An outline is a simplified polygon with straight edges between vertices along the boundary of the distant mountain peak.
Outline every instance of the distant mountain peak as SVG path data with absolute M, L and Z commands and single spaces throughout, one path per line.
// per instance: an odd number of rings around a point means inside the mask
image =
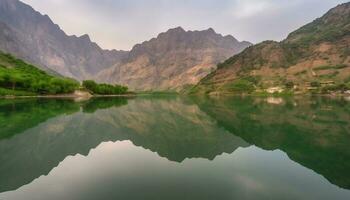
M 233 36 L 224 37 L 220 34 L 216 33 L 213 28 L 199 31 L 187 31 L 181 26 L 169 29 L 151 40 L 135 45 L 131 51 L 110 51 L 101 49 L 96 43 L 91 42 L 91 38 L 86 34 L 79 36 L 74 35 L 69 36 L 46 15 L 41 14 L 28 5 L 16 0 L 0 0 L 0 49 L 13 54 L 34 64 L 51 69 L 63 75 L 81 80 L 88 79 L 94 79 L 101 82 L 124 84 L 132 89 L 149 90 L 158 90 L 177 89 L 187 84 L 195 84 L 199 79 L 212 71 L 218 63 L 246 48 L 249 44 L 237 41 Z M 10 5 L 13 5 L 13 9 L 9 9 Z
M 79 38 L 88 42 L 91 42 L 90 36 L 87 34 L 85 34 L 79 37 Z
M 172 28 L 167 31 L 168 32 L 176 32 L 180 33 L 187 32 L 180 26 L 178 27 Z
M 127 85 L 134 90 L 175 90 L 180 89 L 187 84 L 196 84 L 199 80 L 213 70 L 218 63 L 235 54 L 239 53 L 252 44 L 238 41 L 232 36 L 225 37 L 217 33 L 211 28 L 199 31 L 186 31 L 180 26 L 159 34 L 157 37 L 134 46 L 130 52 L 128 58 L 122 63 L 114 67 L 114 69 L 103 72 L 99 75 L 99 80 L 103 81 L 108 77 L 109 82 Z
M 75 36 L 69 36 L 56 24 L 52 21 L 48 15 L 44 15 L 36 11 L 30 6 L 17 0 L 0 0 L 0 21 L 7 25 L 6 27 L 2 25 L 3 29 L 0 29 L 0 49 L 39 66 L 45 69 L 49 68 L 65 76 L 75 78 L 80 80 L 90 78 L 98 72 L 115 64 L 120 61 L 121 57 L 125 56 L 125 52 L 103 50 L 95 43 L 93 43 L 88 35 L 83 35 L 79 37 Z
M 207 32 L 217 34 L 213 28 L 209 28 L 205 31 Z

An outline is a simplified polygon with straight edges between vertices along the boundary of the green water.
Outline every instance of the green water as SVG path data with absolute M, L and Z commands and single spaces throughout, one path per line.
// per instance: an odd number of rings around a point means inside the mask
M 249 97 L 213 98 L 212 99 L 174 97 L 148 97 L 128 99 L 122 98 L 100 98 L 82 102 L 66 99 L 44 99 L 0 100 L 0 200 L 36 200 L 153 199 L 214 199 L 277 199 L 306 199 L 328 199 L 350 200 L 350 103 L 347 99 L 311 98 L 255 98 Z

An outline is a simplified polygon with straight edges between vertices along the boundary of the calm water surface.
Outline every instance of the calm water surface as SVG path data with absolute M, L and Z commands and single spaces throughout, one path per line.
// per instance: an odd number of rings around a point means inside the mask
M 350 102 L 345 99 L 309 98 L 254 98 L 250 97 L 214 98 L 209 99 L 201 98 L 160 97 L 140 98 L 133 99 L 113 98 L 100 98 L 82 102 L 76 102 L 72 100 L 44 99 L 0 100 L 0 200 L 38 200 L 153 199 L 269 199 L 305 199 L 350 200 Z

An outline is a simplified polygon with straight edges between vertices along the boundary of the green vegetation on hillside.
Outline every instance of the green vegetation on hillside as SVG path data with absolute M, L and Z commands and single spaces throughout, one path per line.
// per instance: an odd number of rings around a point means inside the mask
M 350 21 L 349 12 L 346 8 L 347 5 L 344 4 L 342 7 L 334 8 L 323 17 L 317 19 L 294 32 L 289 35 L 289 38 L 292 38 L 296 43 L 308 45 L 312 43 L 316 43 L 324 41 L 332 42 L 349 34 L 350 30 L 350 25 L 349 27 Z
M 347 67 L 348 66 L 344 64 L 341 64 L 333 66 L 330 65 L 320 66 L 313 69 L 314 70 L 319 71 L 326 70 L 330 70 L 335 69 L 333 70 L 339 69 L 343 69 Z
M 83 81 L 83 87 L 84 87 L 88 90 L 94 94 L 105 95 L 114 95 L 125 94 L 128 92 L 128 88 L 124 86 L 118 85 L 100 84 L 99 84 L 92 80 L 87 80 Z
M 229 92 L 230 91 L 238 93 L 252 93 L 255 89 L 254 83 L 251 82 L 251 81 L 244 79 L 239 79 L 226 86 L 226 88 Z
M 189 88 L 187 93 L 194 94 L 211 94 L 215 95 L 219 94 L 264 93 L 273 94 L 277 93 L 300 94 L 312 93 L 321 94 L 331 94 L 349 93 L 350 87 L 350 81 L 344 79 L 350 75 L 350 50 L 349 46 L 350 38 L 350 2 L 338 6 L 332 9 L 322 17 L 306 25 L 292 33 L 284 40 L 280 42 L 270 41 L 265 41 L 259 44 L 249 47 L 239 54 L 230 58 L 218 65 L 217 70 L 211 73 L 201 80 L 196 86 Z M 259 76 L 259 80 L 256 81 L 248 80 L 244 77 Z M 317 82 L 320 84 L 315 85 L 310 82 Z
M 66 78 L 54 77 L 39 69 L 32 65 L 28 64 L 23 61 L 12 56 L 11 55 L 0 52 L 0 95 L 11 95 L 22 96 L 40 94 L 59 94 L 70 93 L 79 87 L 79 83 L 74 80 Z

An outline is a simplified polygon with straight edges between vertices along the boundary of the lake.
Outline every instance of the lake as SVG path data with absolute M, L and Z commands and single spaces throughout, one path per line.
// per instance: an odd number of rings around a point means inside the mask
M 329 199 L 350 200 L 350 99 L 313 97 L 275 98 L 231 97 L 219 98 L 161 96 L 155 97 L 120 98 L 96 98 L 86 101 L 76 101 L 68 99 L 0 99 L 0 200 L 34 200 L 153 199 L 221 199 L 266 199 L 270 200 Z

